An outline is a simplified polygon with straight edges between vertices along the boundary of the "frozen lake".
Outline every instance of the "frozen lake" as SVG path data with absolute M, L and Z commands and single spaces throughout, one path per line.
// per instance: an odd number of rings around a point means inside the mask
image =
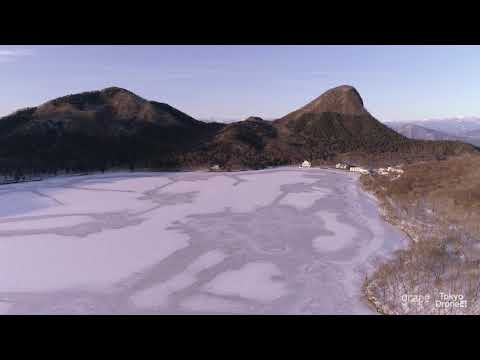
M 112 173 L 101 175 L 52 178 L 46 181 L 0 186 L 0 314 L 368 314 L 373 313 L 362 298 L 361 283 L 374 258 L 387 255 L 407 242 L 405 235 L 381 220 L 375 201 L 360 189 L 356 174 L 334 170 L 286 168 L 229 173 L 186 172 L 182 173 Z

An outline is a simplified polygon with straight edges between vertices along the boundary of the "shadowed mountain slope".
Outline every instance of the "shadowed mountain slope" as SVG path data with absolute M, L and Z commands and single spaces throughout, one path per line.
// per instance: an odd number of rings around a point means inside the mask
M 125 89 L 113 87 L 102 90 L 71 95 L 55 99 L 37 107 L 21 110 L 0 119 L 0 173 L 55 173 L 59 170 L 68 172 L 72 171 L 103 170 L 111 168 L 187 169 L 202 168 L 214 164 L 230 169 L 258 168 L 296 163 L 308 158 L 315 163 L 328 163 L 344 159 L 372 165 L 439 158 L 475 150 L 472 146 L 456 142 L 442 141 L 438 142 L 410 140 L 382 124 L 365 109 L 363 100 L 355 88 L 345 85 L 330 90 L 303 107 L 275 121 L 268 121 L 255 117 L 228 124 L 201 122 L 166 104 L 146 100 Z
M 212 138 L 223 125 L 212 123 L 203 123 L 166 104 L 146 100 L 124 89 L 113 87 L 102 90 L 71 95 L 53 100 L 34 108 L 19 111 L 0 120 L 0 140 L 2 144 L 0 151 L 0 165 L 4 168 L 20 167 L 30 169 L 34 172 L 53 171 L 60 169 L 79 171 L 117 167 L 144 167 L 167 168 L 179 166 L 177 157 L 179 153 L 194 151 Z
M 373 165 L 384 163 L 390 163 L 448 156 L 467 151 L 473 151 L 473 147 L 461 143 L 416 141 L 409 139 L 386 126 L 373 117 L 364 107 L 364 103 L 357 90 L 350 86 L 344 85 L 329 90 L 305 106 L 275 121 L 274 125 L 282 136 L 283 143 L 299 153 L 304 157 L 314 160 L 329 161 L 340 159 L 349 159 L 360 163 Z

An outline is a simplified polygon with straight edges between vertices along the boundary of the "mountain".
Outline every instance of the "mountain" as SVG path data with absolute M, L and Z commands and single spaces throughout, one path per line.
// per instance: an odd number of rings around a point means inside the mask
M 404 138 L 378 121 L 370 115 L 363 105 L 363 101 L 356 89 L 343 85 L 329 90 L 305 106 L 288 114 L 282 118 L 275 121 L 275 125 L 281 129 L 290 143 L 310 143 L 327 147 L 332 146 L 334 150 L 343 152 L 357 147 L 370 146 L 374 147 L 386 140 L 393 142 L 404 141 Z
M 469 146 L 448 142 L 437 142 L 415 141 L 409 139 L 386 126 L 373 117 L 365 108 L 363 100 L 357 90 L 350 86 L 344 85 L 329 90 L 303 107 L 290 113 L 274 122 L 283 138 L 283 142 L 291 148 L 292 152 L 300 155 L 296 159 L 302 158 L 319 159 L 326 161 L 333 161 L 337 159 L 348 159 L 361 163 L 373 164 L 388 162 L 411 161 L 439 156 L 441 157 L 468 150 Z
M 99 91 L 87 92 L 58 98 L 36 107 L 22 110 L 0 119 L 0 167 L 6 170 L 19 167 L 29 169 L 34 172 L 50 172 L 59 169 L 82 171 L 89 169 L 103 169 L 115 167 L 172 167 L 179 166 L 177 156 L 181 153 L 193 151 L 214 136 L 223 125 L 198 121 L 184 113 L 166 104 L 146 100 L 125 89 L 112 87 Z
M 289 163 L 290 159 L 288 156 L 284 157 L 275 149 L 282 143 L 277 130 L 271 121 L 267 121 L 257 117 L 250 117 L 245 120 L 229 124 L 223 128 L 217 133 L 212 142 L 207 145 L 208 158 L 226 168 L 256 168 L 268 166 L 274 166 Z
M 468 135 L 469 132 L 477 130 L 480 130 L 480 118 L 474 117 L 456 117 L 452 118 L 432 119 L 421 120 L 419 121 L 413 121 L 391 122 L 386 124 L 394 126 L 401 126 L 407 124 L 411 124 L 421 126 L 430 129 L 438 131 L 451 135 L 460 137 Z
M 446 133 L 442 131 L 437 130 L 424 127 L 417 124 L 413 123 L 391 122 L 393 123 L 384 123 L 399 133 L 411 139 L 426 140 L 444 140 L 459 141 L 471 144 L 475 146 L 480 146 L 480 130 L 476 136 L 475 131 L 469 132 L 464 132 L 464 136 L 457 136 L 450 133 Z M 459 129 L 456 133 L 462 133 Z
M 364 107 L 362 98 L 358 92 L 353 86 L 343 85 L 338 87 L 330 89 L 323 94 L 299 109 L 290 113 L 281 119 L 281 122 L 294 121 L 306 114 L 318 113 L 337 113 L 345 115 L 356 116 L 364 115 L 368 113 Z
M 422 160 L 475 151 L 473 147 L 459 142 L 442 141 L 438 142 L 413 140 L 401 135 L 378 121 L 365 109 L 363 100 L 355 88 L 345 85 L 330 90 L 301 108 L 271 122 L 257 117 L 226 124 L 199 121 L 167 104 L 146 100 L 127 90 L 115 87 L 57 98 L 37 107 L 21 110 L 0 119 L 0 173 L 55 173 L 59 171 L 74 172 L 115 168 L 186 169 L 203 168 L 216 163 L 227 169 L 258 168 L 296 163 L 308 159 L 317 163 L 328 163 L 346 159 L 363 164 L 380 164 Z
M 472 130 L 465 133 L 465 135 L 469 137 L 473 137 L 480 138 L 480 129 L 475 129 L 477 130 Z
M 433 129 L 429 129 L 425 127 L 414 124 L 408 123 L 398 123 L 396 124 L 387 124 L 393 129 L 399 133 L 407 137 L 412 139 L 427 140 L 445 140 L 462 141 L 462 138 Z
M 231 123 L 221 130 L 209 147 L 210 152 L 207 157 L 228 168 L 251 168 L 296 163 L 308 159 L 318 163 L 328 163 L 345 160 L 373 166 L 386 163 L 392 164 L 407 161 L 426 160 L 434 158 L 442 158 L 467 151 L 473 151 L 473 147 L 456 142 L 447 142 L 415 141 L 399 134 L 374 118 L 365 108 L 363 100 L 357 90 L 353 86 L 343 85 L 329 90 L 304 106 L 276 120 L 268 121 L 252 117 L 240 122 Z

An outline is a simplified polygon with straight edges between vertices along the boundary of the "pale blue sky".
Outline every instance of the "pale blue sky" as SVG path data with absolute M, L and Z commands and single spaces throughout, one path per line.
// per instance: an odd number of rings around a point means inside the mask
M 167 103 L 197 118 L 235 119 L 240 120 L 253 115 L 269 119 L 279 117 L 303 105 L 331 87 L 346 84 L 354 85 L 362 96 L 367 109 L 381 121 L 410 120 L 459 116 L 480 116 L 480 46 L 29 46 L 0 46 L 0 117 L 25 106 L 35 106 L 50 99 L 67 94 L 116 86 L 126 88 L 148 99 Z

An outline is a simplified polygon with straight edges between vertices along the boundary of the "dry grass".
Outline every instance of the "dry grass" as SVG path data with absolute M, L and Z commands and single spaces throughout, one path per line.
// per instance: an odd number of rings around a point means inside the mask
M 365 282 L 365 290 L 380 311 L 386 313 L 452 314 L 457 313 L 463 314 L 480 313 L 480 155 L 464 155 L 441 161 L 430 161 L 407 166 L 403 175 L 395 181 L 383 176 L 363 177 L 362 181 L 365 188 L 374 193 L 381 202 L 386 219 L 404 230 L 413 240 L 407 249 L 397 252 L 390 261 L 378 264 L 377 271 Z M 447 294 L 461 294 L 468 302 L 467 308 L 457 308 L 443 309 L 435 306 L 435 299 L 439 298 L 440 292 Z M 421 306 L 417 303 L 403 304 L 402 295 L 430 295 L 433 300 Z

